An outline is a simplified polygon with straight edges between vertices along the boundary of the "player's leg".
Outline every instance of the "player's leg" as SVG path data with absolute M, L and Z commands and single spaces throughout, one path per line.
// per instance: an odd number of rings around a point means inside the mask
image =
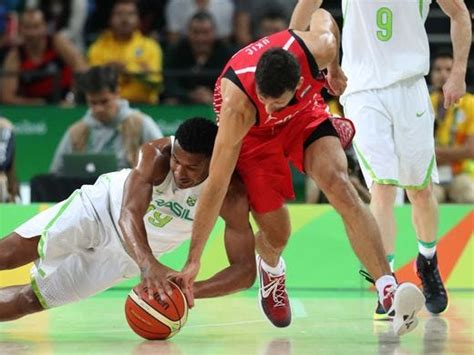
M 280 256 L 288 241 L 291 231 L 290 220 L 288 210 L 286 206 L 283 206 L 275 211 L 264 213 L 258 213 L 253 210 L 252 214 L 259 228 L 256 237 L 256 248 L 257 252 L 267 265 L 271 267 L 277 267 L 280 261 Z
M 399 93 L 395 92 L 393 97 L 392 111 L 396 112 L 397 101 L 403 100 L 406 105 L 401 109 L 400 116 L 395 120 L 394 135 L 398 153 L 400 158 L 400 184 L 407 187 L 407 195 L 412 204 L 412 217 L 418 240 L 419 254 L 417 258 L 417 272 L 423 284 L 423 289 L 426 299 L 426 307 L 433 313 L 439 313 L 445 310 L 448 302 L 447 297 L 437 265 L 436 248 L 436 241 L 438 221 L 438 208 L 436 199 L 431 185 L 431 181 L 437 182 L 438 176 L 435 159 L 434 126 L 434 116 L 425 80 L 422 78 L 406 81 L 400 84 Z
M 412 189 L 407 189 L 407 195 L 412 205 L 412 219 L 415 230 L 420 242 L 425 245 L 427 245 L 435 243 L 436 239 L 438 223 L 438 205 L 431 184 L 430 184 L 425 188 L 420 190 Z M 435 250 L 431 250 L 432 254 L 434 254 Z
M 438 205 L 431 184 L 421 190 L 407 190 L 407 194 L 412 206 L 412 216 L 413 222 L 418 238 L 419 252 L 416 263 L 417 267 L 417 273 L 422 282 L 424 294 L 426 299 L 426 306 L 429 311 L 435 314 L 443 312 L 447 307 L 448 303 L 448 299 L 438 267 L 436 248 L 436 241 L 438 221 Z
M 259 299 L 262 309 L 267 317 L 275 326 L 282 327 L 289 325 L 291 321 L 291 311 L 285 286 L 285 267 L 284 262 L 280 255 L 288 240 L 290 233 L 290 223 L 288 211 L 284 205 L 285 200 L 294 197 L 293 185 L 287 157 L 282 152 L 282 142 L 285 136 L 281 132 L 277 138 L 250 134 L 245 137 L 241 150 L 241 154 L 237 166 L 237 170 L 245 185 L 252 213 L 260 230 L 256 234 L 257 268 L 260 284 Z
M 424 302 L 423 296 L 415 285 L 409 284 L 404 284 L 398 287 L 391 273 L 389 265 L 385 257 L 380 233 L 375 219 L 368 208 L 363 204 L 354 188 L 350 182 L 347 171 L 347 161 L 338 138 L 331 136 L 323 136 L 310 144 L 305 151 L 304 162 L 305 170 L 310 177 L 312 177 L 325 194 L 329 201 L 342 217 L 353 250 L 375 280 L 380 300 L 386 310 L 395 312 L 394 325 L 395 332 L 400 335 L 410 331 L 415 328 L 418 322 L 416 315 L 421 308 Z
M 15 286 L 0 288 L 0 321 L 8 321 L 17 319 L 29 314 L 41 311 L 44 309 L 32 289 L 31 285 L 21 285 Z
M 269 320 L 277 327 L 287 327 L 291 322 L 291 310 L 288 296 L 285 284 L 286 279 L 285 272 L 285 263 L 281 254 L 287 243 L 291 232 L 289 215 L 286 205 L 274 211 L 263 213 L 252 212 L 254 218 L 260 230 L 256 234 L 257 268 L 260 285 L 259 296 L 259 301 L 263 311 Z
M 305 151 L 305 171 L 312 178 L 325 194 L 332 206 L 338 211 L 342 218 L 354 251 L 374 279 L 378 279 L 385 275 L 390 275 L 390 269 L 384 254 L 380 233 L 375 220 L 370 211 L 364 204 L 349 180 L 347 169 L 347 161 L 338 137 L 328 136 L 314 141 Z
M 399 166 L 399 161 L 396 151 L 393 135 L 393 120 L 382 101 L 383 95 L 380 90 L 372 90 L 351 95 L 345 100 L 344 108 L 346 115 L 354 121 L 356 132 L 354 139 L 354 148 L 357 155 L 366 184 L 370 188 L 371 198 L 370 207 L 381 233 L 386 258 L 392 266 L 394 264 L 396 227 L 393 208 L 396 195 L 396 189 L 393 185 L 398 184 Z M 379 320 L 388 318 L 383 306 L 378 301 L 373 318 Z
M 392 185 L 387 185 L 381 184 L 374 182 L 370 190 L 371 196 L 370 205 L 370 209 L 381 231 L 383 231 L 382 238 L 384 249 L 392 271 L 394 271 L 393 262 L 395 251 L 396 223 L 394 212 L 394 207 L 397 191 L 397 187 Z
M 37 259 L 38 257 L 38 252 L 37 250 L 40 237 L 38 236 L 30 238 L 25 238 L 14 232 L 8 236 L 0 240 L 0 270 L 13 269 L 27 264 Z

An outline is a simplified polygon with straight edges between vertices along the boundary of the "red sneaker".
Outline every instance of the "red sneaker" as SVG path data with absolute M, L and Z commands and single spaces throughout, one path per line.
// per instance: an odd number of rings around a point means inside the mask
M 261 257 L 257 255 L 257 268 L 259 275 L 260 282 L 259 299 L 262 310 L 271 323 L 277 327 L 287 327 L 291 322 L 291 310 L 289 301 L 285 286 L 285 273 L 279 276 L 275 276 L 265 271 L 262 267 L 262 261 Z

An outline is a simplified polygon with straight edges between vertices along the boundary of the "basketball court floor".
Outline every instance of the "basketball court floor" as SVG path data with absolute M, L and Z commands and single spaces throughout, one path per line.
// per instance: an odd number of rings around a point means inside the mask
M 314 354 L 474 354 L 474 298 L 472 292 L 450 292 L 450 306 L 442 317 L 434 317 L 423 311 L 418 329 L 400 339 L 391 334 L 390 322 L 373 322 L 371 318 L 375 303 L 374 294 L 369 292 L 331 291 L 290 291 L 293 313 L 293 325 L 284 329 L 274 328 L 262 315 L 256 300 L 256 290 L 252 289 L 237 295 L 214 299 L 198 300 L 194 309 L 190 311 L 188 322 L 179 334 L 167 341 L 146 341 L 140 338 L 129 329 L 124 316 L 123 307 L 128 290 L 111 290 L 81 302 L 23 318 L 14 322 L 0 323 L 0 354 L 193 354 L 239 354 L 285 355 Z

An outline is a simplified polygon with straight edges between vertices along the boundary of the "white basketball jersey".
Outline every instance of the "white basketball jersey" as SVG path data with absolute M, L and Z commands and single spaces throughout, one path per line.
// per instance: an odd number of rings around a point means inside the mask
M 176 185 L 173 174 L 170 170 L 163 182 L 159 185 L 153 187 L 151 202 L 144 217 L 144 221 L 149 243 L 154 255 L 158 257 L 160 255 L 175 248 L 184 241 L 190 238 L 196 208 L 197 200 L 201 192 L 204 182 L 191 188 L 183 189 L 179 189 Z M 120 236 L 121 234 L 118 222 L 119 221 L 125 182 L 132 169 L 122 169 L 124 170 L 103 175 L 100 179 L 106 179 L 109 185 L 110 207 L 114 223 Z M 172 145 L 175 137 L 171 137 Z
M 342 46 L 343 52 L 342 67 L 348 79 L 348 86 L 341 100 L 343 102 L 344 97 L 352 93 L 364 90 L 383 88 L 405 79 L 428 74 L 429 70 L 429 46 L 428 39 L 424 24 L 428 14 L 431 0 L 342 0 L 343 18 Z

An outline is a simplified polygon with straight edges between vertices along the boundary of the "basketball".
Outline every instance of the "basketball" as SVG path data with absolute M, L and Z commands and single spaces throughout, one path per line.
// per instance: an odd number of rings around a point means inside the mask
M 149 299 L 146 286 L 138 285 L 132 289 L 127 298 L 125 304 L 125 313 L 128 324 L 135 333 L 144 338 L 150 340 L 164 340 L 170 338 L 179 332 L 186 322 L 188 311 L 187 303 L 184 295 L 178 286 L 174 283 L 169 281 L 172 291 L 172 296 L 167 296 L 163 302 L 160 298 L 158 292 L 153 295 L 153 299 Z

